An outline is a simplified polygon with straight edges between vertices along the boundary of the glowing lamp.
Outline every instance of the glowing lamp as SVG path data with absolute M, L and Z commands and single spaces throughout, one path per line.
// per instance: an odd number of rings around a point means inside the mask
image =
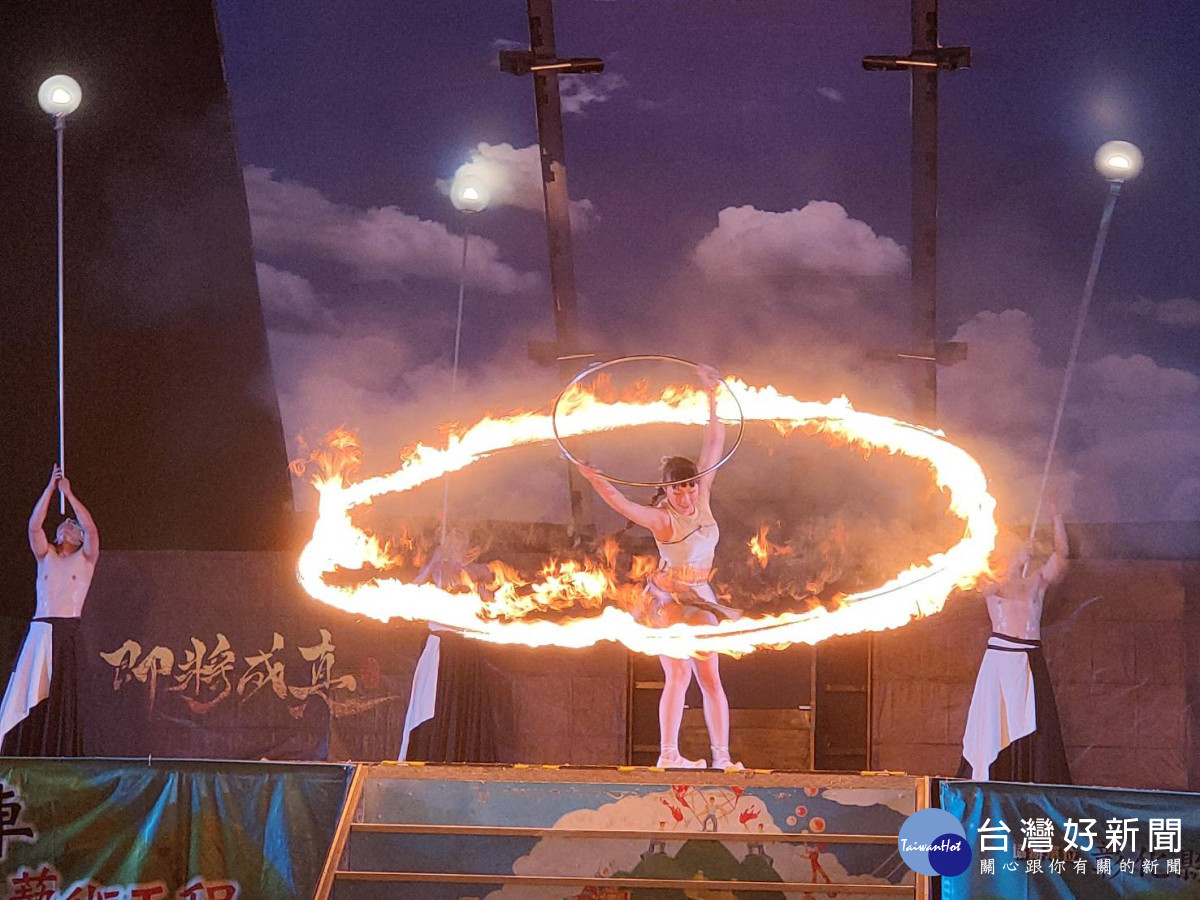
M 1136 177 L 1141 171 L 1143 164 L 1143 157 L 1141 151 L 1131 143 L 1123 141 L 1110 141 L 1101 146 L 1095 155 L 1094 162 L 1097 171 L 1107 179 L 1115 181 L 1127 181 Z
M 490 202 L 490 192 L 485 182 L 477 176 L 472 174 L 462 174 L 457 176 L 451 186 L 450 195 L 452 203 L 456 209 L 466 212 L 478 212 L 484 210 Z
M 57 74 L 45 80 L 39 88 L 37 96 L 40 107 L 47 113 L 57 117 L 68 115 L 76 110 L 80 104 L 82 97 L 82 93 L 79 83 L 69 76 L 61 74 Z

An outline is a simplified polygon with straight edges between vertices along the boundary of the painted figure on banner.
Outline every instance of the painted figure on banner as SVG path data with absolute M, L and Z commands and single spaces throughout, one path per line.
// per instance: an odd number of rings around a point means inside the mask
M 8 756 L 83 756 L 85 750 L 79 720 L 77 687 L 83 652 L 79 621 L 100 553 L 100 535 L 91 513 L 74 493 L 70 482 L 56 465 L 28 520 L 28 541 L 37 563 L 35 612 L 0 706 L 0 752 Z M 44 528 L 54 494 L 59 491 L 73 513 L 58 524 L 54 543 L 48 541 Z
M 710 506 L 711 488 L 724 443 L 724 427 L 717 413 L 716 390 L 721 378 L 711 366 L 699 366 L 699 373 L 709 401 L 709 417 L 698 462 L 678 455 L 662 461 L 662 487 L 648 506 L 631 501 L 599 471 L 586 465 L 579 465 L 580 472 L 609 507 L 652 533 L 660 554 L 660 565 L 647 581 L 644 607 L 637 616 L 642 623 L 657 628 L 674 624 L 713 625 L 722 619 L 738 619 L 742 613 L 719 602 L 710 583 L 719 530 Z M 705 760 L 689 760 L 679 752 L 678 741 L 687 689 L 694 674 L 700 686 L 714 769 L 740 769 L 742 764 L 732 761 L 729 750 L 729 705 L 719 673 L 719 655 L 705 653 L 691 659 L 659 658 L 664 672 L 664 686 L 659 705 L 660 756 L 656 765 L 666 768 L 704 768 Z
M 1003 574 L 983 589 L 992 629 L 975 685 L 963 740 L 963 756 L 957 776 L 979 781 L 989 780 L 1069 785 L 1071 781 L 1054 694 L 1042 649 L 1041 620 L 1047 588 L 1063 579 L 1068 565 L 1069 545 L 1062 516 L 1056 512 L 1053 518 L 1054 550 L 1042 566 L 1031 566 L 1032 545 L 1007 531 L 998 538 L 993 570 Z

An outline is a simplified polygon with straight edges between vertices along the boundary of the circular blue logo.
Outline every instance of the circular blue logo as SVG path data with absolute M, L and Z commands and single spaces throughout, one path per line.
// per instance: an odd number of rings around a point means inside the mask
M 971 863 L 972 853 L 963 827 L 957 818 L 942 809 L 930 808 L 917 811 L 908 817 L 900 830 L 898 844 L 901 856 L 905 864 L 918 873 L 930 876 L 956 876 L 965 871 Z

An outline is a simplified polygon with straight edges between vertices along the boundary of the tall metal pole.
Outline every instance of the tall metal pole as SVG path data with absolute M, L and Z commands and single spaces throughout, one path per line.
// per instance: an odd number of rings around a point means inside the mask
M 461 264 L 453 358 L 452 377 L 449 402 L 451 414 L 455 413 L 460 354 L 461 338 L 463 322 L 469 238 L 470 213 L 465 213 L 464 218 L 463 251 Z M 450 476 L 448 472 L 443 478 L 443 510 L 441 526 L 441 548 L 445 550 L 448 525 L 448 505 Z
M 580 351 L 580 335 L 575 280 L 564 136 L 558 76 L 553 70 L 533 70 L 541 166 L 549 251 L 549 261 L 554 308 L 556 339 L 560 358 Z M 557 60 L 553 20 L 553 0 L 527 0 L 531 49 L 534 65 Z M 591 496 L 575 468 L 567 463 L 567 473 L 572 523 L 576 535 L 588 534 L 592 530 Z M 565 381 L 575 374 L 569 361 L 561 361 L 559 374 Z
M 938 143 L 938 91 L 939 69 L 935 66 L 913 66 L 911 70 L 911 300 L 917 353 L 927 359 L 915 362 L 918 374 L 914 401 L 914 411 L 918 422 L 934 427 L 937 419 L 937 364 L 936 359 Z M 912 57 L 935 59 L 938 49 L 938 0 L 912 0 Z
M 1106 243 L 1107 235 L 1117 200 L 1123 184 L 1123 180 L 1113 179 L 1099 225 L 1076 325 L 1061 388 L 1047 453 L 1043 469 L 1029 536 L 1031 543 L 1035 538 L 1068 394 L 1082 339 Z
M 57 288 L 58 310 L 58 352 L 59 422 L 59 469 L 65 474 L 65 389 L 64 366 L 64 245 L 63 234 L 64 184 L 63 161 L 64 133 L 66 116 L 61 114 L 54 117 L 56 140 L 57 220 Z M 65 515 L 66 509 L 65 496 L 60 490 L 60 513 Z

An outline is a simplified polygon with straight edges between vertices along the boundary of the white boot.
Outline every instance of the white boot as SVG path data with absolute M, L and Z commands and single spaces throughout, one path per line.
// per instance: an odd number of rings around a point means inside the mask
M 676 746 L 663 746 L 656 765 L 658 768 L 671 769 L 701 769 L 706 768 L 706 762 L 702 760 L 692 760 L 681 756 Z
M 712 755 L 712 768 L 728 771 L 737 770 L 743 770 L 745 766 L 740 762 L 732 762 L 728 747 L 715 747 L 711 747 Z

